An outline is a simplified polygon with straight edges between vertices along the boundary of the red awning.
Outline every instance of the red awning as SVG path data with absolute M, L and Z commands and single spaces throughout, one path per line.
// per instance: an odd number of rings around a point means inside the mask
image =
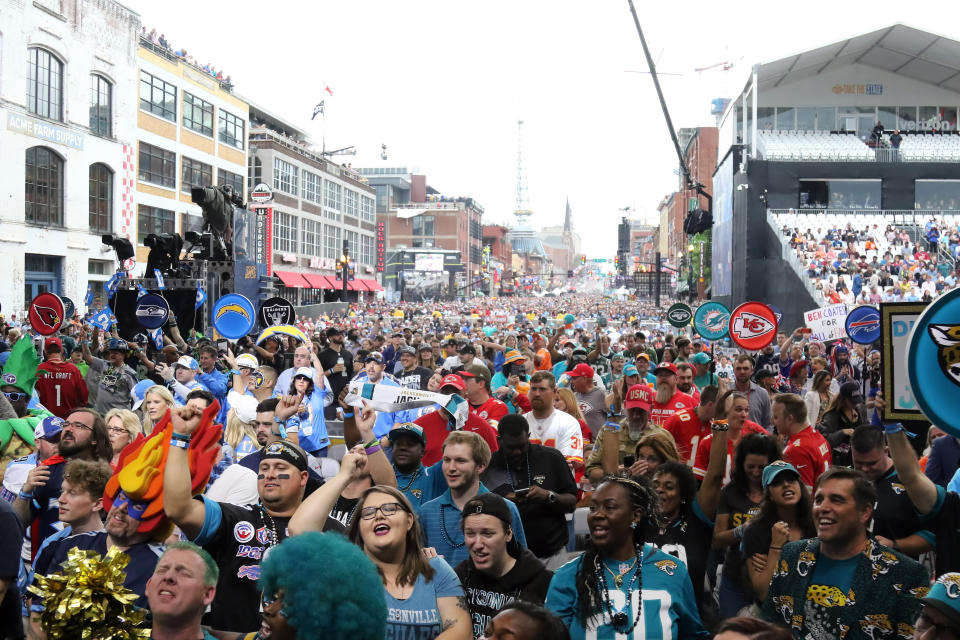
M 285 286 L 299 288 L 311 288 L 310 283 L 306 280 L 302 274 L 295 272 L 287 271 L 273 270 L 274 275 L 278 277 Z
M 356 280 L 350 281 L 348 279 L 348 284 L 347 289 L 350 291 L 356 291 L 361 292 L 367 290 L 360 281 L 355 279 Z
M 364 279 L 364 283 L 367 287 L 369 291 L 373 292 L 382 291 L 384 290 L 382 286 L 375 280 L 369 279 Z
M 306 273 L 302 274 L 309 284 L 312 289 L 328 289 L 332 288 L 326 276 L 319 274 Z

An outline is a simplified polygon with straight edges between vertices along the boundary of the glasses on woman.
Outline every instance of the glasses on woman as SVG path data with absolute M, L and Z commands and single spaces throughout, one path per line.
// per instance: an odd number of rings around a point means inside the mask
M 396 502 L 391 502 L 376 506 L 365 507 L 360 510 L 360 517 L 364 520 L 372 520 L 376 515 L 377 511 L 380 511 L 386 518 L 393 515 L 400 511 L 406 511 L 401 504 Z
M 108 427 L 108 432 L 119 435 L 127 434 L 128 432 L 126 428 L 122 427 Z

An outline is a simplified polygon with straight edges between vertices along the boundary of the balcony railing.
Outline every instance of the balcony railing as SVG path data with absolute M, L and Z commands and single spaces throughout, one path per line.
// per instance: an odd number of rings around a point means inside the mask
M 820 209 L 799 208 L 795 209 L 768 209 L 768 219 L 781 233 L 783 225 L 789 228 L 810 226 L 828 228 L 837 225 L 845 227 L 848 221 L 857 226 L 860 219 L 863 223 L 876 224 L 881 232 L 885 231 L 886 225 L 891 225 L 899 231 L 905 229 L 914 243 L 925 242 L 926 223 L 932 218 L 955 225 L 960 222 L 960 210 L 935 210 L 925 209 L 903 210 L 863 209 Z M 877 221 L 876 216 L 882 218 Z
M 231 93 L 234 87 L 232 83 L 228 79 L 218 80 L 216 77 L 212 76 L 200 66 L 187 62 L 187 60 L 176 55 L 171 51 L 155 44 L 147 37 L 141 34 L 140 39 L 140 45 L 159 56 L 164 58 L 174 63 L 179 63 L 193 69 L 214 81 L 218 83 L 220 88 Z

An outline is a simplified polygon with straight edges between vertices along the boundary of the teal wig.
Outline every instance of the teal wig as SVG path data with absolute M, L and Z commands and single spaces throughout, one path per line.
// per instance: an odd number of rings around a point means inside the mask
M 363 551 L 340 534 L 311 532 L 286 539 L 262 559 L 259 585 L 263 593 L 270 596 L 284 589 L 283 606 L 289 624 L 296 629 L 297 640 L 384 640 L 387 614 L 382 580 L 375 566 Z

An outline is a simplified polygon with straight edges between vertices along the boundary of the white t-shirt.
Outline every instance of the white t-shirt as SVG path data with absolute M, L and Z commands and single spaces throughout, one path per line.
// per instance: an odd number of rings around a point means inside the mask
M 572 415 L 554 409 L 549 416 L 541 420 L 536 418 L 532 411 L 524 414 L 530 429 L 530 439 L 532 443 L 555 448 L 560 451 L 569 462 L 583 463 L 583 450 L 582 433 L 579 422 Z

